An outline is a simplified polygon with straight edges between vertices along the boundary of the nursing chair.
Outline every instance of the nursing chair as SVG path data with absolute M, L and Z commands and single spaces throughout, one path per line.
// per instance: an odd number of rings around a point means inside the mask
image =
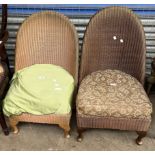
M 20 27 L 17 34 L 15 54 L 15 72 L 35 64 L 51 64 L 55 65 L 60 66 L 70 73 L 73 77 L 75 81 L 75 88 L 77 83 L 78 55 L 78 39 L 77 34 L 75 28 L 72 24 L 67 17 L 59 13 L 49 11 L 46 11 L 33 14 L 24 21 Z M 11 115 L 9 118 L 10 125 L 15 133 L 18 133 L 18 129 L 17 124 L 20 122 L 44 123 L 51 124 L 55 124 L 59 125 L 63 130 L 64 128 L 64 133 L 65 137 L 69 137 L 70 126 L 71 110 L 70 113 L 64 114 L 56 114 L 38 115 L 34 115 L 30 113 L 23 113 L 19 115 Z
M 138 145 L 142 144 L 142 138 L 146 136 L 146 134 L 149 129 L 151 121 L 152 106 L 143 88 L 145 73 L 145 68 L 146 50 L 144 29 L 139 19 L 132 11 L 125 7 L 108 7 L 95 14 L 91 19 L 86 29 L 84 37 L 81 62 L 80 67 L 79 84 L 79 88 L 76 103 L 78 135 L 78 141 L 82 141 L 84 131 L 89 128 L 103 128 L 136 131 L 138 135 L 136 142 Z

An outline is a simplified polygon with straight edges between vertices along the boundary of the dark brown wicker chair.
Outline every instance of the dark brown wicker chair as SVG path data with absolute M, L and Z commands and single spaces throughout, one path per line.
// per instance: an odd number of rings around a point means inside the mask
M 122 117 L 124 118 L 116 117 L 108 117 L 98 116 L 94 114 L 94 110 L 92 113 L 95 115 L 84 114 L 82 107 L 86 107 L 85 96 L 82 87 L 88 88 L 90 82 L 84 78 L 88 75 L 91 76 L 91 73 L 99 70 L 103 70 L 110 69 L 119 70 L 128 74 L 137 79 L 142 85 L 144 84 L 145 70 L 145 56 L 146 52 L 145 43 L 145 37 L 143 27 L 140 21 L 134 13 L 125 7 L 109 7 L 100 11 L 92 17 L 87 27 L 84 38 L 82 53 L 82 59 L 80 67 L 80 72 L 79 81 L 80 83 L 76 106 L 77 112 L 77 123 L 79 136 L 78 137 L 78 141 L 82 141 L 82 134 L 85 129 L 90 128 L 105 128 L 125 130 L 137 131 L 139 136 L 136 140 L 137 144 L 142 144 L 142 139 L 146 134 L 149 128 L 151 120 L 151 114 L 152 108 L 151 104 L 148 104 L 148 117 L 134 118 L 130 118 Z M 143 95 L 147 98 L 145 91 L 142 86 L 142 91 Z M 93 102 L 90 97 L 87 101 L 88 103 Z M 91 92 L 92 88 L 91 85 L 88 90 Z M 93 104 L 96 104 L 94 99 L 94 103 L 91 103 L 88 108 Z M 119 107 L 117 107 L 119 113 Z M 108 110 L 108 104 L 107 107 Z
M 68 18 L 61 14 L 54 12 L 46 11 L 38 13 L 32 15 L 24 21 L 19 30 L 17 35 L 15 55 L 15 72 L 26 67 L 30 66 L 34 64 L 53 64 L 61 66 L 69 72 L 74 78 L 77 83 L 78 59 L 78 39 L 76 31 L 74 27 L 71 23 Z M 24 113 L 18 116 L 14 115 L 10 116 L 9 119 L 10 124 L 14 131 L 14 133 L 18 133 L 17 123 L 22 122 L 46 123 L 51 124 L 58 124 L 64 131 L 65 137 L 69 137 L 70 125 L 71 111 L 70 113 L 61 115 L 52 114 L 48 115 L 33 115 L 28 113 Z

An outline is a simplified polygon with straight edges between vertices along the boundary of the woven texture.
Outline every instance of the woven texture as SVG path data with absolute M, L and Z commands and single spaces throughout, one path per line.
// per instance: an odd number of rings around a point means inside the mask
M 15 72 L 26 67 L 30 66 L 34 64 L 51 64 L 58 65 L 62 67 L 68 71 L 74 78 L 77 83 L 78 67 L 78 38 L 77 33 L 74 27 L 67 17 L 61 14 L 54 12 L 46 11 L 38 13 L 32 15 L 24 21 L 19 30 L 17 36 L 15 56 Z M 16 116 L 12 116 L 8 119 L 18 122 L 29 122 L 57 124 L 62 124 L 66 123 L 69 124 L 70 120 L 70 114 L 62 115 L 57 115 L 53 114 L 49 115 L 42 115 L 40 116 L 23 113 L 22 115 Z
M 30 65 L 37 64 L 52 64 L 61 66 L 69 72 L 76 79 L 77 79 L 78 57 L 78 39 L 77 34 L 74 27 L 71 23 L 68 18 L 61 14 L 55 12 L 51 12 L 45 11 L 47 12 L 42 12 L 31 15 L 28 19 L 24 21 L 18 32 L 17 37 L 16 43 L 15 60 L 15 71 L 17 71 L 25 67 L 32 66 Z
M 40 123 L 55 124 L 62 124 L 67 122 L 71 122 L 70 121 L 71 114 L 61 115 L 54 115 L 56 114 L 50 115 L 38 115 L 26 114 L 27 113 L 17 116 L 11 116 L 10 119 L 12 119 L 16 120 L 20 122 L 21 120 L 21 122 L 25 122 Z
M 149 129 L 151 121 L 151 117 L 150 119 L 131 119 L 121 118 L 105 117 L 95 117 L 83 115 L 77 115 L 77 124 L 80 129 L 80 127 L 85 128 L 101 128 L 118 129 L 123 130 L 140 131 L 147 131 Z
M 80 83 L 84 77 L 91 73 L 99 70 L 112 69 L 116 69 L 124 72 L 134 77 L 142 84 L 144 83 L 145 69 L 145 56 L 146 52 L 145 47 L 145 40 L 144 31 L 142 25 L 140 21 L 132 11 L 125 7 L 110 7 L 100 11 L 95 15 L 91 19 L 87 27 L 84 38 L 83 48 L 82 55 L 82 59 L 80 67 Z M 115 129 L 128 130 L 147 131 L 150 125 L 151 120 L 151 116 L 147 119 L 120 118 L 110 117 L 106 117 L 102 116 L 102 117 L 79 114 L 78 109 L 78 102 L 77 104 L 77 119 L 78 127 L 93 128 L 110 128 Z
M 134 13 L 125 7 L 110 7 L 105 9 L 104 9 L 95 15 L 90 21 L 85 34 L 83 47 L 81 67 L 80 77 L 80 81 L 87 75 L 94 71 L 98 70 L 111 69 L 115 69 L 123 71 L 131 75 L 136 78 L 142 83 L 144 82 L 145 70 L 145 51 L 146 53 L 145 44 L 145 40 L 144 31 L 142 25 L 140 21 Z

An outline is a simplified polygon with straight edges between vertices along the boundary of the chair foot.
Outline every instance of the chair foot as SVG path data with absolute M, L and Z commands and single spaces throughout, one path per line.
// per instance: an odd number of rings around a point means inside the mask
M 77 131 L 78 131 L 78 135 L 77 140 L 78 142 L 82 142 L 83 140 L 83 132 L 87 129 L 82 128 L 78 128 Z
M 136 140 L 136 142 L 138 145 L 142 145 L 143 144 L 142 139 L 146 136 L 147 132 L 143 131 L 137 131 L 138 136 Z
M 20 131 L 19 130 L 17 126 L 18 122 L 19 123 L 17 120 L 9 118 L 10 126 L 13 131 L 14 134 L 16 134 Z
M 64 131 L 64 138 L 68 138 L 66 139 L 70 138 L 70 127 L 68 121 L 65 125 L 65 123 L 63 124 L 59 124 L 59 128 L 60 126 Z
M 69 133 L 70 129 L 71 128 L 65 128 L 64 131 L 64 137 L 68 139 L 70 138 L 70 131 Z
M 12 127 L 13 131 L 14 134 L 18 134 L 19 132 L 19 130 L 17 126 L 13 126 L 15 127 Z
M 83 141 L 83 137 L 78 136 L 77 139 L 78 142 L 82 142 Z
M 69 134 L 65 134 L 64 137 L 68 139 L 70 138 L 70 134 L 68 133 Z
M 3 131 L 6 136 L 9 135 L 9 131 L 10 130 L 7 129 L 3 130 Z

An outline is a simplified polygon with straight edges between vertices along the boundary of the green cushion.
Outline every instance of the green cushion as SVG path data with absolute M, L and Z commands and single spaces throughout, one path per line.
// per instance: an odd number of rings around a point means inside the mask
M 15 73 L 12 80 L 10 88 L 4 100 L 3 101 L 3 108 L 4 114 L 8 116 L 13 115 L 18 115 L 22 113 L 28 113 L 37 115 L 50 114 L 66 114 L 70 112 L 71 110 L 71 101 L 74 88 L 74 80 L 72 76 L 65 70 L 61 67 L 49 64 L 37 64 L 23 69 Z

